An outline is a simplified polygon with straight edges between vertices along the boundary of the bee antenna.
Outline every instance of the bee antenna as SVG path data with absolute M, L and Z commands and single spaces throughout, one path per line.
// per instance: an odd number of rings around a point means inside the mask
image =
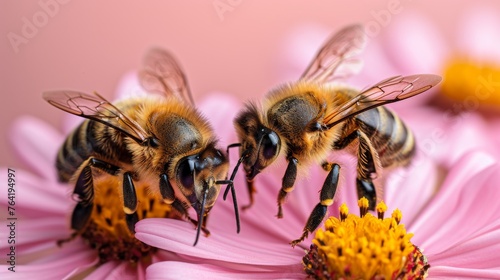
M 236 193 L 234 187 L 234 182 L 232 179 L 234 179 L 234 175 L 237 168 L 233 171 L 233 175 L 231 176 L 231 180 L 227 180 L 217 181 L 216 184 L 227 184 L 227 185 L 223 198 L 225 201 L 228 192 L 230 189 L 233 199 L 233 203 L 236 221 L 237 231 L 238 234 L 240 231 L 240 223 L 239 210 L 237 202 Z
M 239 159 L 233 170 L 233 171 L 229 180 L 230 183 L 227 186 L 223 196 L 223 198 L 225 201 L 230 188 L 234 188 L 233 182 L 239 167 L 243 160 L 247 157 L 249 153 L 248 150 L 244 152 L 243 153 Z M 234 191 L 233 189 L 232 194 Z
M 206 201 L 208 193 L 208 185 L 205 185 L 203 191 L 203 197 L 201 206 L 200 211 L 198 214 L 198 220 L 196 236 L 193 246 L 196 246 L 199 239 L 200 234 L 202 225 L 203 223 L 205 208 Z
M 238 161 L 238 162 L 233 170 L 230 180 L 227 181 L 228 184 L 225 191 L 223 196 L 223 200 L 225 201 L 231 185 L 230 183 L 234 182 L 234 178 L 239 167 L 243 159 L 246 152 L 242 156 Z M 226 152 L 229 159 L 229 152 L 230 148 L 236 147 L 240 147 L 243 145 L 240 143 L 234 143 L 227 146 Z M 234 188 L 234 184 L 232 187 Z

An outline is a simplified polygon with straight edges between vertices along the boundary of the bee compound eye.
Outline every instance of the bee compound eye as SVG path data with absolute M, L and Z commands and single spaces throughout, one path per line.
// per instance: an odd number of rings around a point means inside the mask
M 265 159 L 270 159 L 274 158 L 277 154 L 279 149 L 280 144 L 280 140 L 278 136 L 275 132 L 271 131 L 263 136 L 262 141 L 262 154 Z
M 177 178 L 180 183 L 184 188 L 188 189 L 192 189 L 194 186 L 194 174 L 195 164 L 194 160 L 190 159 L 185 159 L 180 163 L 179 164 L 177 170 Z

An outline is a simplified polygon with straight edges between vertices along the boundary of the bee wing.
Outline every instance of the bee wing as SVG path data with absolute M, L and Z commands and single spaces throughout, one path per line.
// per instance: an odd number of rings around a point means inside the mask
M 335 112 L 325 117 L 324 121 L 327 127 L 330 128 L 343 121 L 357 114 L 376 107 L 391 103 L 406 99 L 419 94 L 429 89 L 438 84 L 441 80 L 440 76 L 428 74 L 422 74 L 418 75 L 413 75 L 404 77 L 400 76 L 392 77 L 382 81 L 363 91 L 355 97 L 340 105 L 339 109 Z
M 345 78 L 358 72 L 361 68 L 362 64 L 361 60 L 356 58 L 356 55 L 359 54 L 364 47 L 366 42 L 365 34 L 361 25 L 353 25 L 345 28 L 336 33 L 325 45 L 318 53 L 316 57 L 309 66 L 302 76 L 302 79 L 323 83 L 330 82 L 337 79 Z
M 52 91 L 43 93 L 43 98 L 52 105 L 62 110 L 75 115 L 103 123 L 116 129 L 124 133 L 135 140 L 140 143 L 144 142 L 148 137 L 147 132 L 136 122 L 125 115 L 116 107 L 99 94 L 94 91 L 94 95 L 83 93 L 76 91 L 65 90 L 63 91 Z
M 156 48 L 149 51 L 145 57 L 143 70 L 139 74 L 139 79 L 141 84 L 147 91 L 161 93 L 167 96 L 174 95 L 179 97 L 193 105 L 195 104 L 189 88 L 186 77 L 174 57 L 169 52 Z

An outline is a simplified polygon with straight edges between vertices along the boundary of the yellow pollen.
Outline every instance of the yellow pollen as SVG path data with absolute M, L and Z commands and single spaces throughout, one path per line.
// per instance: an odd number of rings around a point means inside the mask
M 346 204 L 344 203 L 340 206 L 339 210 L 340 214 L 340 218 L 342 222 L 343 221 L 347 218 L 349 208 L 348 210 L 348 208 Z
M 368 213 L 369 201 L 364 197 L 362 197 L 362 198 L 358 200 L 358 205 L 360 209 L 360 217 L 362 217 Z
M 147 262 L 151 262 L 151 256 L 157 249 L 143 243 L 134 237 L 128 228 L 123 205 L 123 201 L 118 192 L 121 182 L 117 179 L 113 177 L 100 180 L 96 185 L 94 199 L 94 208 L 89 221 L 84 229 L 76 234 L 81 236 L 89 246 L 97 251 L 101 263 L 115 260 L 128 261 L 134 263 L 141 261 Z M 180 218 L 176 211 L 172 211 L 172 207 L 164 203 L 158 198 L 151 194 L 147 186 L 136 184 L 136 190 L 138 201 L 137 213 L 139 220 L 151 217 Z
M 348 213 L 347 205 L 343 204 L 340 208 L 341 218 L 331 217 L 325 221 L 325 229 L 318 229 L 310 249 L 304 257 L 303 261 L 306 273 L 311 277 L 317 279 L 422 279 L 426 277 L 429 266 L 425 257 L 417 247 L 411 243 L 412 233 L 407 233 L 404 224 L 400 224 L 401 218 L 401 211 L 395 210 L 390 218 L 380 218 L 368 213 L 361 217 Z M 387 206 L 382 201 L 376 208 L 380 217 L 387 210 Z M 360 199 L 357 204 L 362 208 L 367 207 L 367 204 Z
M 378 216 L 379 219 L 383 219 L 384 218 L 384 214 L 387 210 L 387 205 L 382 201 L 377 205 L 376 209 Z
M 392 214 L 393 215 L 391 215 L 394 220 L 395 220 L 397 224 L 399 224 L 402 218 L 402 213 L 399 209 L 395 209 Z
M 470 60 L 461 58 L 450 61 L 447 65 L 444 71 L 444 78 L 441 86 L 443 95 L 455 101 L 462 102 L 462 108 L 457 110 L 473 110 L 480 105 L 495 106 L 500 106 L 500 65 L 496 65 L 492 63 L 488 64 L 479 64 Z

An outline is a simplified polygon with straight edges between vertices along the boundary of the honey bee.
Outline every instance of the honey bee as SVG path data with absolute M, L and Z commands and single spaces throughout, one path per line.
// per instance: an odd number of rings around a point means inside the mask
M 122 180 L 118 192 L 122 200 L 128 229 L 133 233 L 135 224 L 139 219 L 137 208 L 139 203 L 136 192 L 135 184 L 148 185 L 150 195 L 160 197 L 163 202 L 169 204 L 188 220 L 196 226 L 196 246 L 201 231 L 209 235 L 206 225 L 208 215 L 218 196 L 221 185 L 233 183 L 226 179 L 229 165 L 226 155 L 217 148 L 217 138 L 207 119 L 195 108 L 193 99 L 185 76 L 175 59 L 167 51 L 154 49 L 146 55 L 144 71 L 140 73 L 140 81 L 147 91 L 160 91 L 164 96 L 154 94 L 126 99 L 113 104 L 97 93 L 89 94 L 70 90 L 45 92 L 42 97 L 52 105 L 64 111 L 88 119 L 81 123 L 66 139 L 58 153 L 56 163 L 59 181 L 75 183 L 73 194 L 78 202 L 72 213 L 71 228 L 80 233 L 87 225 L 94 209 L 94 196 L 99 192 L 101 178 L 113 176 Z M 192 219 L 188 213 L 189 207 L 193 207 L 197 215 L 197 220 Z M 237 223 L 239 232 L 239 219 L 237 214 Z
M 235 173 L 241 163 L 244 167 L 250 199 L 248 207 L 253 204 L 254 178 L 277 159 L 279 155 L 284 155 L 288 163 L 277 200 L 278 206 L 277 218 L 283 218 L 282 206 L 287 195 L 293 190 L 298 171 L 312 163 L 319 163 L 328 173 L 320 192 L 320 201 L 312 211 L 305 226 L 301 237 L 291 242 L 293 247 L 302 241 L 319 226 L 326 214 L 328 208 L 333 202 L 339 180 L 340 166 L 326 160 L 331 151 L 345 149 L 352 152 L 357 158 L 357 174 L 356 183 L 358 196 L 367 198 L 369 202 L 369 209 L 374 211 L 377 195 L 373 180 L 377 177 L 378 169 L 404 166 L 408 165 L 415 151 L 415 141 L 411 131 L 407 128 L 396 114 L 382 105 L 406 99 L 426 91 L 440 82 L 441 77 L 428 74 L 392 77 L 381 81 L 361 92 L 349 87 L 330 83 L 354 73 L 360 61 L 355 57 L 365 45 L 365 35 L 361 26 L 353 25 L 341 30 L 333 36 L 319 52 L 302 76 L 299 81 L 283 85 L 269 92 L 263 100 L 262 105 L 250 102 L 246 106 L 237 116 L 234 121 L 239 143 L 232 144 L 227 147 L 240 147 L 240 157 L 233 171 Z

